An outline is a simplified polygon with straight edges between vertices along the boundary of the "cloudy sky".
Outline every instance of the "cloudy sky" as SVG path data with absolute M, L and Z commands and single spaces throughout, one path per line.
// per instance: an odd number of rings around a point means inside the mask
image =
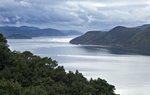
M 16 25 L 14 26 L 28 25 L 37 26 L 43 28 L 48 27 L 60 29 L 74 29 L 83 31 L 92 30 L 106 30 L 118 25 L 133 26 L 139 25 L 147 23 L 150 23 L 150 0 L 0 0 L 0 25 Z

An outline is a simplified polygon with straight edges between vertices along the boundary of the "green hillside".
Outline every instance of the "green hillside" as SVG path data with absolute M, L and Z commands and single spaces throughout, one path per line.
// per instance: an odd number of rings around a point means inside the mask
M 81 36 L 73 39 L 70 42 L 70 43 L 75 44 L 80 44 L 97 45 L 105 45 L 121 47 L 128 48 L 137 48 L 150 49 L 150 27 L 141 26 L 139 29 L 139 27 L 129 28 L 121 26 L 118 26 L 114 28 L 107 32 L 103 32 L 97 31 L 98 32 L 92 31 L 88 32 Z

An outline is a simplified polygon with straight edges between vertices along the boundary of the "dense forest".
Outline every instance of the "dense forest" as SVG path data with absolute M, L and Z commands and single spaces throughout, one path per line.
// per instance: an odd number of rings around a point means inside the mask
M 51 59 L 52 58 L 37 56 L 28 51 L 22 52 L 22 53 L 15 51 L 11 51 L 8 47 L 7 40 L 2 36 L 4 35 L 0 34 L 0 95 L 117 95 L 114 93 L 115 87 L 112 85 L 108 84 L 106 80 L 100 79 L 101 78 L 88 80 L 78 71 L 74 72 L 70 71 L 69 72 L 65 72 L 65 70 L 63 66 L 59 66 L 56 61 Z

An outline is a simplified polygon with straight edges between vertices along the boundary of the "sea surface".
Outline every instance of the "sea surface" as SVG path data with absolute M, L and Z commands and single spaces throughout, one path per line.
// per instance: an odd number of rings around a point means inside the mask
M 55 37 L 36 37 L 32 39 L 10 39 L 8 40 L 9 48 L 12 50 L 21 51 L 30 51 L 33 53 L 43 57 L 46 56 L 53 58 L 55 60 L 57 60 L 59 65 L 63 65 L 66 70 L 67 71 L 71 70 L 72 71 L 79 70 L 85 77 L 89 79 L 92 78 L 94 79 L 99 77 L 108 81 L 108 83 L 115 85 L 116 89 L 116 93 L 117 93 L 121 95 L 149 95 L 150 91 L 150 56 L 131 53 L 125 50 L 113 49 L 109 49 L 104 46 L 90 45 L 75 45 L 69 44 L 70 40 L 76 36 L 57 36 Z

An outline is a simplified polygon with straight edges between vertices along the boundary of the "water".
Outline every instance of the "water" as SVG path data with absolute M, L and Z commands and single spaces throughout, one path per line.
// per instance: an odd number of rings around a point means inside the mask
M 63 65 L 67 71 L 71 70 L 72 71 L 78 70 L 83 73 L 83 75 L 87 77 L 88 79 L 93 78 L 97 78 L 99 77 L 105 79 L 110 83 L 116 86 L 116 93 L 118 93 L 122 95 L 149 95 L 150 91 L 150 56 L 146 56 L 132 53 L 125 51 L 127 50 L 122 50 L 112 49 L 102 48 L 103 46 L 78 45 L 74 45 L 67 43 L 75 36 L 69 36 L 67 37 L 36 37 L 32 39 L 12 39 L 8 40 L 9 45 L 11 50 L 23 51 L 27 50 L 32 52 L 35 54 L 42 56 L 47 56 L 57 60 L 59 65 Z

